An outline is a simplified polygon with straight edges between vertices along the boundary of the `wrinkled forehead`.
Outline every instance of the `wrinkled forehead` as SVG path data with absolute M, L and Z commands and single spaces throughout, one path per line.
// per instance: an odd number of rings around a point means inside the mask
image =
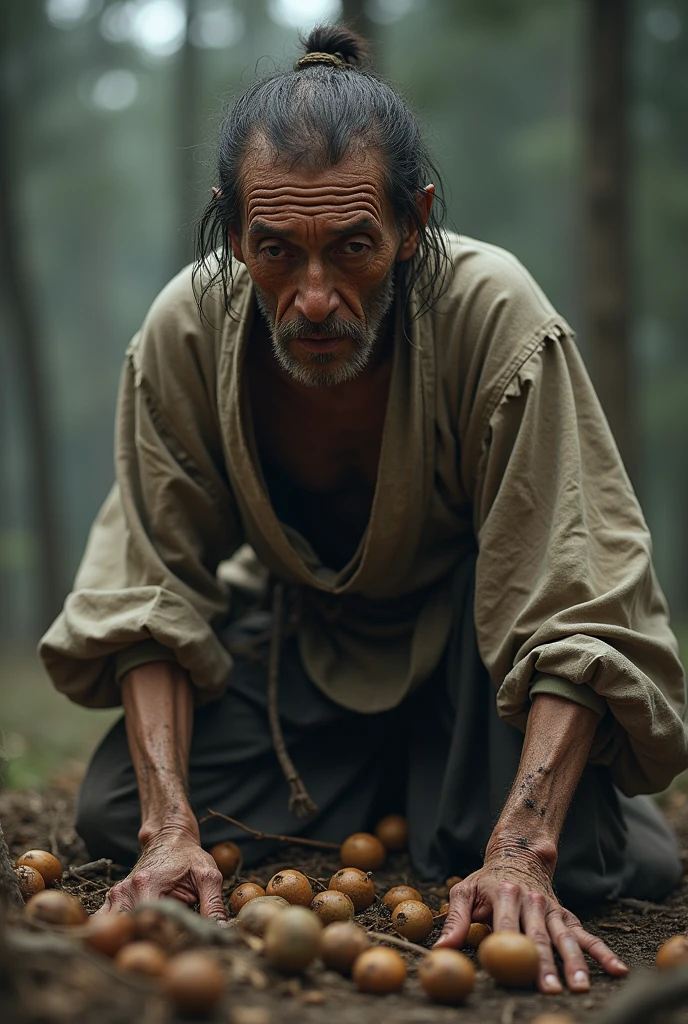
M 353 147 L 337 165 L 320 167 L 315 160 L 294 162 L 283 159 L 259 139 L 250 146 L 243 160 L 241 176 L 241 213 L 243 225 L 249 230 L 255 221 L 272 221 L 291 216 L 327 217 L 335 219 L 341 225 L 367 220 L 380 229 L 393 219 L 393 212 L 386 195 L 382 157 L 379 150 L 361 146 Z

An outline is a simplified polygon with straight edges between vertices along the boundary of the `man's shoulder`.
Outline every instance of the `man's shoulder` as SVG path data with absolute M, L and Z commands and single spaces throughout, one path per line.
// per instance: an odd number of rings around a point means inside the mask
M 537 282 L 514 254 L 499 246 L 462 235 L 448 233 L 448 240 L 451 268 L 443 300 L 447 309 L 462 307 L 466 313 L 471 306 L 478 316 L 483 316 L 496 307 L 514 317 L 520 317 L 526 329 L 533 324 L 542 322 L 556 315 L 556 311 Z
M 513 254 L 498 246 L 462 236 L 449 235 L 451 269 L 444 292 L 431 314 L 434 344 L 445 373 L 473 380 L 479 377 L 481 385 L 489 388 L 499 383 L 517 363 L 539 344 L 549 331 L 561 330 L 570 333 L 570 329 L 528 271 Z
M 211 268 L 198 268 L 194 263 L 185 267 L 166 284 L 152 302 L 141 328 L 129 346 L 128 355 L 139 379 L 146 379 L 158 392 L 164 389 L 165 381 L 173 378 L 184 380 L 199 374 L 206 378 L 214 376 L 220 349 L 231 341 L 241 325 L 241 315 L 230 315 L 225 306 L 221 280 L 212 276 Z M 240 264 L 234 268 L 232 296 L 240 299 L 245 289 L 245 270 Z

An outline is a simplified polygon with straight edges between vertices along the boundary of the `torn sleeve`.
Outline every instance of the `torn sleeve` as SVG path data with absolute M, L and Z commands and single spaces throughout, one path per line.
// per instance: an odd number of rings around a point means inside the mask
M 121 704 L 118 680 L 128 669 L 147 660 L 174 659 L 189 672 L 197 704 L 219 697 L 226 687 L 232 660 L 216 634 L 228 616 L 228 589 L 217 577 L 217 566 L 244 541 L 239 516 L 221 468 L 204 443 L 202 423 L 193 408 L 206 409 L 207 403 L 199 405 L 191 371 L 185 374 L 185 383 L 172 417 L 141 369 L 136 345 L 129 352 L 122 379 L 117 416 L 116 463 L 117 481 L 94 523 L 74 586 L 61 614 L 41 641 L 39 652 L 56 688 L 78 703 L 96 708 Z
M 476 573 L 475 617 L 480 651 L 496 688 L 499 715 L 524 729 L 532 692 L 553 692 L 545 680 L 559 679 L 578 689 L 586 704 L 605 711 L 594 741 L 590 759 L 609 766 L 615 782 L 625 794 L 661 791 L 688 763 L 688 744 L 682 719 L 685 707 L 685 678 L 669 623 L 666 603 L 653 570 L 650 536 L 605 418 L 571 335 L 559 329 L 530 352 L 496 399 L 489 416 L 475 490 L 475 512 L 479 551 Z

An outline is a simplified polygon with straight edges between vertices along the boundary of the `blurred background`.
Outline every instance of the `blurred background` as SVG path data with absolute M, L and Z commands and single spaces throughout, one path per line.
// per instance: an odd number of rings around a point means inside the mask
M 216 128 L 223 105 L 256 75 L 295 60 L 297 35 L 319 21 L 345 19 L 372 40 L 379 69 L 404 93 L 423 119 L 445 178 L 451 227 L 506 247 L 518 255 L 573 326 L 654 535 L 657 572 L 670 602 L 684 657 L 688 654 L 688 460 L 685 453 L 688 420 L 688 3 L 680 0 L 264 0 L 2 0 L 0 7 L 0 752 L 4 757 L 0 785 L 21 786 L 79 772 L 84 757 L 115 713 L 83 711 L 53 692 L 34 656 L 35 643 L 68 592 L 91 521 L 111 484 L 113 417 L 123 351 L 159 288 L 192 258 L 194 221 L 212 185 Z

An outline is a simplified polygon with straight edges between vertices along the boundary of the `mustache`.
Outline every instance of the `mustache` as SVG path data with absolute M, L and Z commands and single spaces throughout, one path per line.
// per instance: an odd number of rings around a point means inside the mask
M 322 321 L 314 323 L 303 316 L 284 322 L 275 328 L 277 342 L 284 343 L 301 338 L 306 338 L 314 336 L 332 338 L 346 338 L 358 343 L 366 339 L 366 329 L 364 325 L 339 317 L 335 314 L 331 314 Z

